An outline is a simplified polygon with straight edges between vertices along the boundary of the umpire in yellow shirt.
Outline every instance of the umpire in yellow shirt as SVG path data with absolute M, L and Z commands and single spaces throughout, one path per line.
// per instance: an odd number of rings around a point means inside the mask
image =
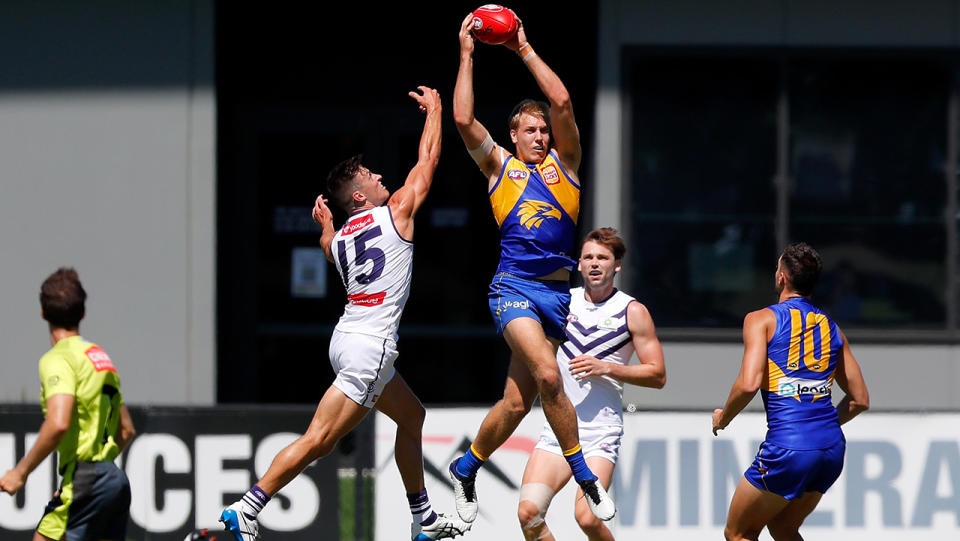
M 56 448 L 58 455 L 58 470 L 63 479 L 61 486 L 46 508 L 37 528 L 34 541 L 51 540 L 56 541 L 125 540 L 131 493 L 126 475 L 112 462 L 135 435 L 133 424 L 120 392 L 120 380 L 112 361 L 103 349 L 79 335 L 79 322 L 84 316 L 86 295 L 74 268 L 61 268 L 46 279 L 41 288 L 40 299 L 43 318 L 49 323 L 51 348 L 39 361 L 39 370 L 42 388 L 41 401 L 45 417 L 36 442 L 19 463 L 0 478 L 0 490 L 13 495 L 23 486 L 29 474 Z

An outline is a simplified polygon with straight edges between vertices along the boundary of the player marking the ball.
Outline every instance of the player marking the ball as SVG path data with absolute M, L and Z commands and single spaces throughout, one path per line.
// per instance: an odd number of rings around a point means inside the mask
M 591 510 L 600 520 L 609 520 L 615 515 L 615 505 L 585 461 L 578 441 L 577 416 L 571 401 L 565 394 L 555 354 L 563 338 L 570 299 L 569 276 L 577 262 L 572 257 L 581 186 L 577 174 L 581 159 L 580 139 L 569 94 L 562 81 L 534 51 L 527 38 L 522 21 L 516 18 L 517 34 L 509 35 L 510 24 L 501 23 L 514 12 L 487 5 L 465 16 L 459 34 L 461 56 L 454 96 L 454 116 L 457 128 L 469 152 L 488 181 L 488 193 L 494 216 L 501 230 L 501 259 L 487 296 L 494 320 L 512 352 L 503 398 L 495 404 L 482 423 L 475 439 L 466 454 L 449 465 L 459 516 L 468 523 L 476 519 L 478 511 L 475 477 L 483 463 L 513 433 L 539 394 L 546 417 L 558 440 L 564 457 L 586 497 Z M 502 45 L 517 53 L 550 103 L 524 99 L 512 110 L 509 123 L 513 154 L 495 143 L 487 129 L 474 117 L 473 65 L 475 18 L 481 19 L 481 28 L 504 26 L 504 36 L 489 31 L 475 38 L 494 41 L 506 37 Z

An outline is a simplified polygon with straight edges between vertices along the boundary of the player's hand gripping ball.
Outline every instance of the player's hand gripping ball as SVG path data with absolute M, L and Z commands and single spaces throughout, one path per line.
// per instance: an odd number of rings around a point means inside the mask
M 514 12 L 508 8 L 495 4 L 486 4 L 473 11 L 473 25 L 472 32 L 476 39 L 484 43 L 495 45 L 502 44 L 514 37 L 518 30 L 519 24 Z

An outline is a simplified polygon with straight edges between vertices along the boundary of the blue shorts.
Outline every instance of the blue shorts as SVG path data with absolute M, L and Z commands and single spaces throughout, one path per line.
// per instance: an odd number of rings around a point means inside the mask
M 809 450 L 795 450 L 785 449 L 767 442 L 761 444 L 754 461 L 744 474 L 745 478 L 757 488 L 780 495 L 788 500 L 797 498 L 808 492 L 816 492 L 825 493 L 839 477 L 843 467 L 845 448 L 845 442 L 841 442 L 827 449 Z
M 109 540 L 125 540 L 131 497 L 129 483 L 123 471 L 112 462 L 80 462 L 67 465 L 59 492 L 48 504 L 37 528 L 38 532 L 50 538 L 64 541 Z
M 542 281 L 519 278 L 505 273 L 497 273 L 490 285 L 488 296 L 489 305 L 499 334 L 503 333 L 505 326 L 514 319 L 521 317 L 527 317 L 537 320 L 542 326 L 546 335 L 561 340 L 565 339 L 564 329 L 569 310 L 570 296 L 569 284 L 565 281 Z

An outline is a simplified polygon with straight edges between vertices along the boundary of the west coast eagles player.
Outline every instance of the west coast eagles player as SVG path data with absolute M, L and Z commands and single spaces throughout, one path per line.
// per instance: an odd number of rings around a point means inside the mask
M 713 412 L 713 432 L 724 429 L 760 389 L 766 411 L 768 431 L 752 464 L 741 479 L 732 499 L 724 534 L 727 540 L 756 539 L 765 526 L 775 540 L 800 540 L 799 527 L 841 473 L 845 450 L 845 439 L 840 426 L 869 407 L 869 395 L 858 364 L 843 333 L 830 317 L 811 303 L 809 298 L 819 278 L 822 267 L 820 255 L 806 243 L 794 243 L 784 249 L 778 261 L 774 284 L 779 295 L 778 303 L 748 314 L 743 323 L 744 354 L 740 371 L 724 407 Z M 831 399 L 831 390 L 834 380 L 846 394 L 835 408 Z
M 571 290 L 571 303 L 566 328 L 567 341 L 560 346 L 556 360 L 562 376 L 565 393 L 571 400 L 577 412 L 580 442 L 587 462 L 604 487 L 609 489 L 623 434 L 622 401 L 623 383 L 659 389 L 665 385 L 666 377 L 663 354 L 650 313 L 643 304 L 613 286 L 626 250 L 623 242 L 612 228 L 601 228 L 590 232 L 584 239 L 578 266 L 584 285 Z M 551 541 L 555 538 L 543 520 L 553 496 L 570 480 L 571 473 L 565 464 L 560 446 L 550 426 L 546 425 L 527 464 L 521 485 L 518 516 L 525 539 Z M 574 511 L 577 522 L 590 541 L 613 541 L 613 535 L 607 527 L 590 512 L 581 490 L 577 497 Z M 640 364 L 629 364 L 635 351 Z
M 391 195 L 381 182 L 382 176 L 369 171 L 356 156 L 337 165 L 328 176 L 329 197 L 350 215 L 340 230 L 334 230 L 332 215 L 323 196 L 317 198 L 312 216 L 322 228 L 320 244 L 343 278 L 348 302 L 330 340 L 329 357 L 337 377 L 321 400 L 306 433 L 277 455 L 266 474 L 238 501 L 223 511 L 220 520 L 237 541 L 251 541 L 260 537 L 256 516 L 273 496 L 313 461 L 329 454 L 337 443 L 375 407 L 398 423 L 395 455 L 413 517 L 413 538 L 418 540 L 455 537 L 471 527 L 456 517 L 448 517 L 432 511 L 424 485 L 421 439 L 425 410 L 401 376 L 395 373 L 397 326 L 409 293 L 413 251 L 414 215 L 428 194 L 439 157 L 441 144 L 441 103 L 437 91 L 420 85 L 421 94 L 410 92 L 426 115 L 417 164 L 411 170 L 403 186 Z
M 117 370 L 105 351 L 79 334 L 79 325 L 85 314 L 86 293 L 75 270 L 71 268 L 60 268 L 42 283 L 40 298 L 43 318 L 48 322 L 52 347 L 39 361 L 44 419 L 35 443 L 22 459 L 0 479 L 0 489 L 13 495 L 23 486 L 28 476 L 55 449 L 58 454 L 58 472 L 62 477 L 61 486 L 47 506 L 35 532 L 34 541 L 55 540 L 73 541 L 92 540 L 125 540 L 131 497 L 129 482 L 124 472 L 113 461 L 135 436 L 135 430 L 122 396 Z
M 574 476 L 582 488 L 592 511 L 602 520 L 609 520 L 615 514 L 615 505 L 584 460 L 578 441 L 576 413 L 564 390 L 554 354 L 561 341 L 570 297 L 568 281 L 576 261 L 571 258 L 579 209 L 580 186 L 577 171 L 582 158 L 579 135 L 567 87 L 530 46 L 521 22 L 516 36 L 503 44 L 519 55 L 550 103 L 524 100 L 511 113 L 509 123 L 513 154 L 495 143 L 486 128 L 474 116 L 472 15 L 467 15 L 460 28 L 460 64 L 454 94 L 454 119 L 465 145 L 487 179 L 490 202 L 501 233 L 501 259 L 488 294 L 490 308 L 499 332 L 504 336 L 512 352 L 504 394 L 486 416 L 468 452 L 449 465 L 459 514 L 467 523 L 475 520 L 478 508 L 474 479 L 483 462 L 511 435 L 539 395 L 546 416 L 556 435 Z

